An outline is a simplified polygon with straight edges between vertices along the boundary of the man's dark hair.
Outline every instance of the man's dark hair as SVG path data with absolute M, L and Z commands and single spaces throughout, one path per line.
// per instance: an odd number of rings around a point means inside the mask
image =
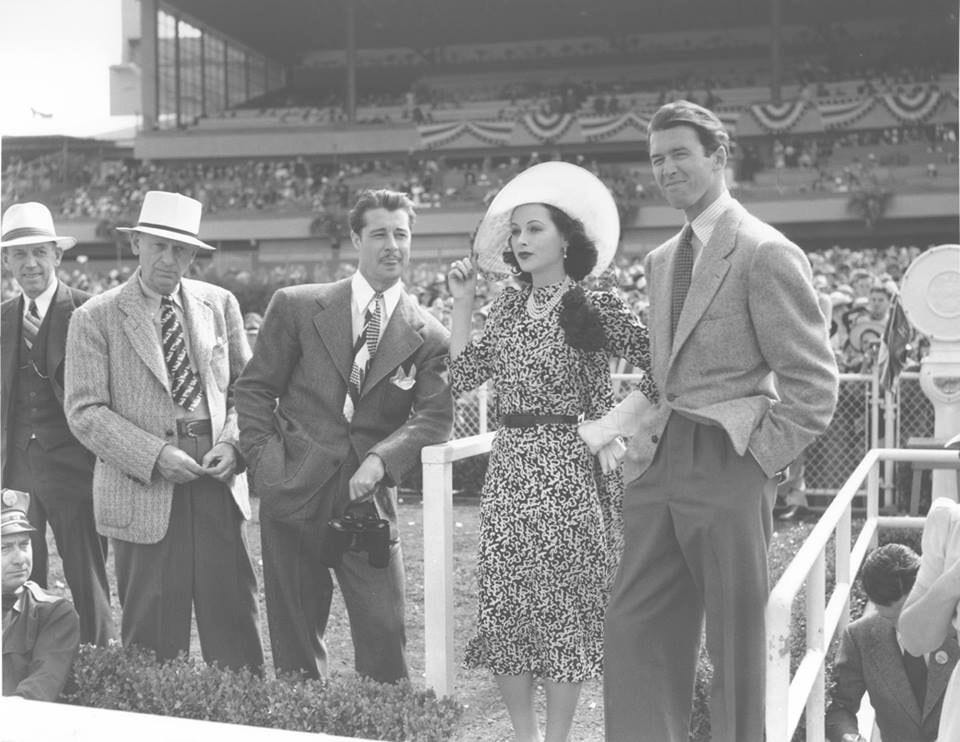
M 352 232 L 359 235 L 364 225 L 364 215 L 369 210 L 381 208 L 391 211 L 403 210 L 408 214 L 411 227 L 413 226 L 416 216 L 413 201 L 404 193 L 387 189 L 380 189 L 372 190 L 368 189 L 361 192 L 356 203 L 349 213 L 349 223 Z
M 861 568 L 860 578 L 863 589 L 869 599 L 877 605 L 889 606 L 908 594 L 912 588 L 921 562 L 919 555 L 906 545 L 895 543 L 890 543 L 873 550 L 866 558 Z
M 648 138 L 654 131 L 661 131 L 685 125 L 694 128 L 706 154 L 713 154 L 721 145 L 730 153 L 730 137 L 724 125 L 713 112 L 695 103 L 685 100 L 679 100 L 664 105 L 655 113 L 648 125 Z
M 598 253 L 594 243 L 586 234 L 583 222 L 569 215 L 562 210 L 549 204 L 543 204 L 556 228 L 567 243 L 567 250 L 563 262 L 565 273 L 576 281 L 584 279 L 596 266 Z M 532 278 L 529 273 L 521 271 L 508 239 L 503 259 L 517 278 L 525 283 L 532 283 Z

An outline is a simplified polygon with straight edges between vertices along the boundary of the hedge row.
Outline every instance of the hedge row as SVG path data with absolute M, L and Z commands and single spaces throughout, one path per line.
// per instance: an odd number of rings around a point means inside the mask
M 462 714 L 462 707 L 450 698 L 437 699 L 432 691 L 416 690 L 408 681 L 388 685 L 355 676 L 335 676 L 327 681 L 292 678 L 269 679 L 258 677 L 247 671 L 233 672 L 183 658 L 158 665 L 152 652 L 133 647 L 124 649 L 118 645 L 102 648 L 84 644 L 75 663 L 73 675 L 62 700 L 75 705 L 282 729 L 386 740 L 437 742 L 450 738 Z

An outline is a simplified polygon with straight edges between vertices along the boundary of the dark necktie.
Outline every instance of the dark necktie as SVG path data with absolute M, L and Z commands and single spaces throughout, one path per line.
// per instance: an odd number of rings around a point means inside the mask
M 182 327 L 176 313 L 173 300 L 169 297 L 163 297 L 161 301 L 161 327 L 164 356 L 171 382 L 171 391 L 174 402 L 190 412 L 196 409 L 203 397 L 203 393 L 198 376 L 191 368 Z
M 694 262 L 692 243 L 692 227 L 687 223 L 681 233 L 675 253 L 671 308 L 671 341 L 675 335 L 681 312 L 689 290 Z
M 32 298 L 29 303 L 28 310 L 23 318 L 22 336 L 27 348 L 31 350 L 35 343 L 40 329 L 41 321 L 35 301 Z
M 362 392 L 364 380 L 377 349 L 382 319 L 382 310 L 383 294 L 377 292 L 366 309 L 363 329 L 358 336 L 353 349 L 353 361 L 348 386 L 348 393 L 344 405 L 344 415 L 348 421 L 352 420 L 353 412 Z
M 924 705 L 928 671 L 924 656 L 916 657 L 903 650 L 903 663 L 909 683 L 917 700 L 919 706 L 922 710 Z

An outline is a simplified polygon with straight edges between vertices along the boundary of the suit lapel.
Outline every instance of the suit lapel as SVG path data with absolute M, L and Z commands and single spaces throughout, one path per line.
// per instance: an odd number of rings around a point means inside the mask
M 50 308 L 50 321 L 47 329 L 46 348 L 46 369 L 50 378 L 55 380 L 59 378 L 58 370 L 64 359 L 67 334 L 70 316 L 75 307 L 72 294 L 66 284 L 60 283 Z
M 923 718 L 927 717 L 944 695 L 956 661 L 960 655 L 960 648 L 955 639 L 950 638 L 940 647 L 931 653 L 928 664 L 927 686 L 923 711 Z M 942 662 L 937 661 L 938 655 L 942 658 L 944 654 L 952 661 Z
M 318 298 L 319 310 L 314 319 L 314 324 L 323 344 L 332 358 L 334 366 L 343 378 L 344 384 L 348 383 L 351 369 L 353 340 L 350 279 L 345 279 L 332 287 L 326 295 Z
M 921 724 L 921 710 L 908 680 L 897 640 L 894 626 L 889 622 L 876 615 L 869 627 L 869 650 L 867 656 L 873 664 L 876 677 L 887 686 L 889 696 L 895 697 L 905 713 L 917 724 Z
M 730 266 L 727 257 L 736 245 L 736 238 L 742 215 L 738 209 L 731 207 L 722 214 L 715 227 L 708 244 L 704 246 L 693 274 L 691 284 L 679 320 L 671 348 L 670 359 L 671 364 L 676 355 L 699 321 L 716 294 Z M 670 287 L 672 291 L 672 270 Z M 668 300 L 666 307 L 671 306 Z
M 9 409 L 19 353 L 20 327 L 20 318 L 22 314 L 23 299 L 19 299 L 10 301 L 5 304 L 0 321 L 0 363 L 2 363 L 2 406 L 5 411 Z
M 213 311 L 203 298 L 194 294 L 185 282 L 181 282 L 181 295 L 184 305 L 185 324 L 187 335 L 187 341 L 193 362 L 204 384 L 204 389 L 209 389 L 214 380 L 208 378 L 211 371 L 210 359 L 215 342 L 215 327 Z
M 124 314 L 123 329 L 132 347 L 146 366 L 169 393 L 170 389 L 168 375 L 156 329 L 148 310 L 148 304 L 139 284 L 139 270 L 127 282 L 122 289 L 118 301 L 118 306 Z
M 650 299 L 649 316 L 651 324 L 650 330 L 652 343 L 658 351 L 652 357 L 654 379 L 662 390 L 665 379 L 667 366 L 671 353 L 671 343 L 670 314 L 674 256 L 679 239 L 679 233 L 667 249 L 660 251 L 652 256 L 650 266 L 650 275 L 648 279 L 650 290 Z
M 424 342 L 418 330 L 423 326 L 411 301 L 404 292 L 390 318 L 379 343 L 361 392 L 361 398 L 367 394 L 372 388 L 406 359 Z

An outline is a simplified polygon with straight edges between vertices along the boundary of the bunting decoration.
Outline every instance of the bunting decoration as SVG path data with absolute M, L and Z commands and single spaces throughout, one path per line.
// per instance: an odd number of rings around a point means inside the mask
M 782 133 L 788 131 L 795 126 L 807 108 L 808 101 L 801 99 L 778 104 L 773 103 L 761 104 L 753 104 L 749 108 L 757 122 L 770 133 Z
M 631 111 L 619 116 L 580 118 L 580 124 L 582 133 L 587 141 L 595 142 L 612 137 L 629 127 L 636 128 L 645 139 L 649 118 Z
M 426 125 L 417 128 L 420 136 L 421 147 L 429 149 L 436 148 L 450 143 L 469 133 L 483 142 L 492 146 L 501 146 L 507 144 L 511 139 L 515 125 L 514 121 L 486 121 L 474 122 L 454 122 Z
M 826 130 L 849 126 L 869 113 L 874 107 L 876 99 L 872 96 L 862 99 L 856 99 L 837 102 L 818 102 L 817 106 Z
M 477 138 L 489 144 L 497 146 L 507 144 L 512 137 L 515 125 L 515 121 L 482 121 L 480 122 L 469 122 L 467 125 L 468 132 Z
M 437 147 L 457 139 L 463 132 L 466 127 L 466 122 L 449 122 L 445 123 L 418 126 L 418 130 L 420 137 L 421 146 L 428 149 Z
M 902 94 L 886 94 L 882 96 L 883 101 L 893 116 L 903 123 L 918 123 L 924 121 L 936 111 L 941 99 L 941 93 L 936 87 L 932 86 L 914 93 Z
M 562 137 L 569 129 L 576 119 L 574 115 L 569 113 L 559 114 L 543 114 L 535 112 L 523 115 L 520 120 L 522 124 L 529 133 L 543 143 L 551 143 Z
M 956 122 L 958 92 L 951 89 L 940 90 L 935 84 L 907 93 L 890 93 L 843 99 L 794 100 L 779 104 L 755 104 L 739 109 L 728 108 L 716 113 L 731 134 L 735 134 L 739 123 L 742 131 L 756 134 L 758 128 L 770 134 L 781 134 L 792 131 L 803 118 L 802 130 L 806 132 L 854 129 L 863 119 L 874 125 L 915 124 L 932 120 Z M 421 150 L 447 146 L 466 136 L 457 146 L 480 148 L 484 147 L 529 146 L 531 137 L 546 145 L 562 139 L 567 143 L 587 142 L 598 143 L 619 136 L 622 141 L 645 142 L 653 108 L 602 116 L 593 115 L 525 113 L 509 120 L 493 119 L 470 121 L 450 121 L 417 126 Z

